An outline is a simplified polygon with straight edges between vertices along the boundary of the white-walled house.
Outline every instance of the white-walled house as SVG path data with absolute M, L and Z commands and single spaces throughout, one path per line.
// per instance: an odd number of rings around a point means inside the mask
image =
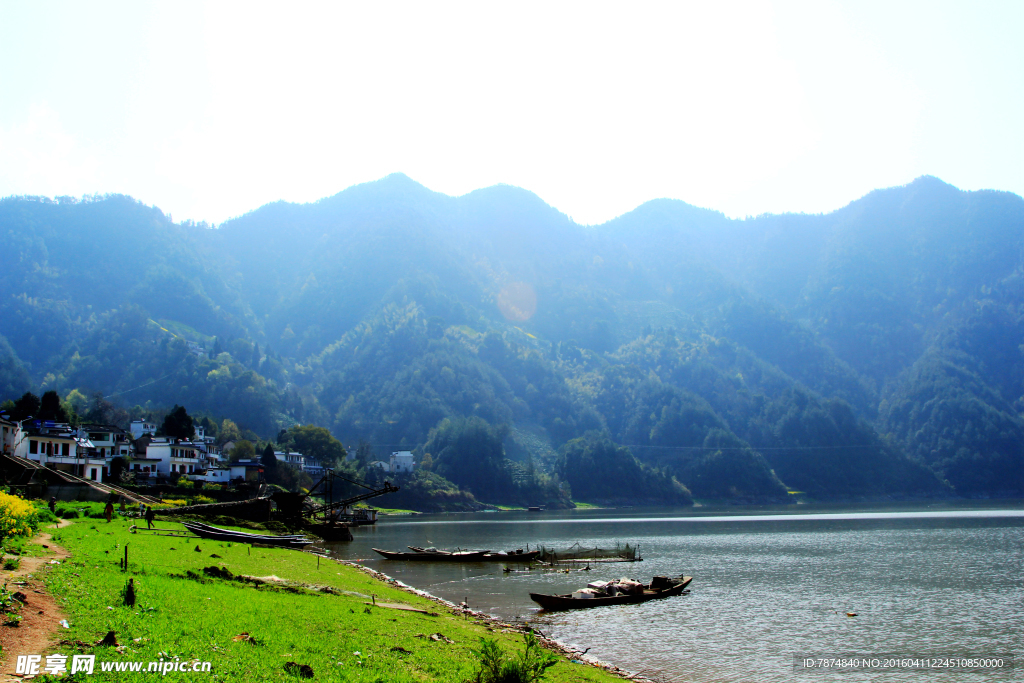
M 133 420 L 130 425 L 130 431 L 132 438 L 136 440 L 146 435 L 151 436 L 155 436 L 157 428 L 157 424 L 141 420 Z
M 144 462 L 143 470 L 148 466 L 150 476 L 157 476 L 166 477 L 172 474 L 179 474 L 184 475 L 191 474 L 200 469 L 200 460 L 202 456 L 201 446 L 191 441 L 166 437 L 151 439 L 146 446 L 145 458 L 135 458 L 136 461 Z M 139 473 L 140 469 L 134 467 L 133 461 L 133 471 Z
M 132 443 L 129 439 L 126 431 L 116 426 L 95 424 L 85 424 L 79 426 L 77 432 L 78 436 L 88 440 L 96 450 L 96 455 L 103 458 L 121 457 L 130 460 L 134 450 Z
M 109 459 L 98 455 L 92 444 L 88 439 L 80 437 L 75 429 L 63 423 L 37 421 L 21 425 L 14 451 L 15 455 L 37 462 L 51 469 L 92 480 L 101 482 L 105 480 L 109 472 Z
M 305 458 L 301 453 L 295 452 L 281 452 L 275 451 L 275 457 L 280 462 L 285 462 L 299 469 L 300 471 L 305 469 Z
M 0 416 L 0 452 L 7 454 L 14 454 L 15 446 L 20 435 L 20 424 L 11 419 Z
M 413 453 L 409 451 L 401 451 L 397 452 L 393 452 L 390 457 L 390 470 L 392 473 L 405 472 L 412 472 L 415 466 Z
M 226 467 L 216 467 L 208 467 L 204 470 L 200 470 L 200 474 L 189 475 L 189 478 L 195 480 L 201 480 L 209 483 L 226 484 L 230 482 L 232 478 L 232 473 L 230 468 Z
M 263 466 L 257 458 L 252 460 L 239 460 L 230 464 L 231 480 L 258 481 L 262 479 L 263 471 Z
M 323 475 L 325 468 L 315 459 L 307 457 L 304 463 L 304 471 L 315 479 Z

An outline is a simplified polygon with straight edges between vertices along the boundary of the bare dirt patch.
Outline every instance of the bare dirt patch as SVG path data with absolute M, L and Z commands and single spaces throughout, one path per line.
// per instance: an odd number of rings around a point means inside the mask
M 32 543 L 44 545 L 52 553 L 39 557 L 21 557 L 18 569 L 11 571 L 0 571 L 9 591 L 25 594 L 24 604 L 19 613 L 22 619 L 18 626 L 7 626 L 0 623 L 0 682 L 23 680 L 21 676 L 15 674 L 17 656 L 33 654 L 44 655 L 52 651 L 59 642 L 60 621 L 66 618 L 56 601 L 47 591 L 41 577 L 53 561 L 63 562 L 70 556 L 62 547 L 54 545 L 50 533 L 41 533 L 32 539 Z M 63 521 L 57 526 L 66 526 L 71 522 Z

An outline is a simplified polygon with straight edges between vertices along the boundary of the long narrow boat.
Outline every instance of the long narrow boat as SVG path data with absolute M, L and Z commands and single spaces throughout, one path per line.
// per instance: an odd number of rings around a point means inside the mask
M 305 535 L 301 534 L 285 534 L 279 535 L 260 533 L 255 533 L 224 529 L 200 522 L 190 522 L 185 523 L 185 525 L 215 532 L 229 533 L 241 536 L 266 537 L 281 539 L 306 539 Z
M 300 536 L 284 536 L 262 535 L 240 532 L 187 522 L 182 523 L 191 533 L 202 538 L 220 541 L 267 545 L 283 547 L 300 548 L 311 543 L 310 539 Z
M 492 562 L 527 563 L 535 561 L 539 555 L 539 551 L 520 552 L 499 552 L 481 551 L 485 554 L 479 559 L 473 561 Z M 406 546 L 415 553 L 432 554 L 452 554 L 448 551 L 444 551 L 413 546 Z M 474 551 L 463 551 L 466 552 L 476 552 Z
M 442 551 L 434 552 L 398 552 L 388 551 L 375 548 L 372 549 L 386 559 L 391 560 L 414 561 L 451 562 L 478 562 L 482 561 L 486 551 L 478 551 L 446 552 Z
M 624 605 L 637 604 L 651 600 L 681 595 L 693 578 L 685 575 L 677 578 L 669 579 L 664 587 L 652 588 L 653 583 L 643 587 L 642 593 L 611 596 L 606 597 L 574 598 L 572 594 L 550 595 L 531 593 L 530 598 L 539 604 L 546 610 L 562 610 L 581 609 L 612 605 Z

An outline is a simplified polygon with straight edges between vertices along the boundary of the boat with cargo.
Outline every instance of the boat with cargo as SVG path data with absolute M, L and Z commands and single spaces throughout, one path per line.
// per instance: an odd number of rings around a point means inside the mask
M 530 598 L 545 610 L 564 610 L 581 609 L 612 605 L 629 605 L 683 594 L 692 580 L 691 576 L 681 576 L 674 578 L 657 576 L 647 585 L 626 578 L 607 582 L 599 581 L 588 584 L 587 588 L 569 594 L 553 595 L 530 593 Z

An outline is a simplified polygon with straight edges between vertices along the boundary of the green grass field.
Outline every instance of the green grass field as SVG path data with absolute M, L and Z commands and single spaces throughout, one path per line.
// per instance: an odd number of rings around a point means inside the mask
M 180 680 L 210 677 L 219 681 L 291 680 L 296 676 L 285 669 L 288 662 L 310 666 L 316 680 L 384 682 L 421 681 L 467 681 L 475 678 L 479 663 L 473 651 L 479 648 L 481 636 L 494 637 L 507 652 L 523 650 L 522 634 L 489 629 L 487 624 L 456 616 L 439 604 L 394 588 L 356 569 L 323 559 L 302 552 L 129 532 L 131 521 L 85 518 L 54 532 L 54 540 L 72 553 L 71 561 L 49 567 L 46 580 L 51 591 L 62 603 L 71 628 L 60 633 L 64 642 L 95 643 L 113 629 L 121 648 L 99 646 L 80 650 L 95 655 L 98 661 L 153 661 L 175 659 L 213 663 L 210 673 L 168 673 L 163 679 Z M 549 681 L 618 681 L 599 669 L 562 660 L 546 676 Z M 263 577 L 263 583 L 208 577 L 203 568 L 220 567 L 236 575 Z M 399 603 L 432 612 L 438 616 L 371 606 L 371 595 L 379 602 Z M 123 591 L 129 576 L 135 578 L 137 602 L 134 608 L 123 605 Z M 102 673 L 98 671 L 87 680 L 136 680 L 139 673 Z M 119 567 L 127 544 L 129 571 L 124 574 Z M 69 656 L 81 651 L 65 643 L 58 650 Z M 180 528 L 176 523 L 160 521 L 157 526 Z M 454 643 L 429 638 L 437 632 Z

